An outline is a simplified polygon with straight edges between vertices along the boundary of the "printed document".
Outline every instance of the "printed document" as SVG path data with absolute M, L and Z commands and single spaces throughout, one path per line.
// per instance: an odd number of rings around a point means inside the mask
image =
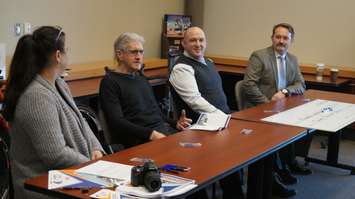
M 131 168 L 134 166 L 117 163 L 106 161 L 100 160 L 96 162 L 89 165 L 76 170 L 76 173 L 86 175 L 98 176 L 104 178 L 111 179 L 115 179 L 125 181 L 130 181 Z
M 191 126 L 190 129 L 193 130 L 197 130 L 216 131 L 221 130 L 227 127 L 229 123 L 231 116 L 231 115 L 215 113 L 201 113 L 199 118 L 196 123 Z
M 262 119 L 264 121 L 295 126 L 314 129 L 332 132 L 335 132 L 347 126 L 355 121 L 355 104 L 350 103 L 346 103 L 334 101 L 318 99 L 296 107 Z

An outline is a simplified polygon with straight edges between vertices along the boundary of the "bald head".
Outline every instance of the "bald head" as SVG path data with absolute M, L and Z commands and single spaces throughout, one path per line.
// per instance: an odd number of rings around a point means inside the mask
M 198 27 L 191 27 L 186 30 L 182 44 L 186 52 L 191 56 L 196 59 L 199 59 L 203 57 L 204 55 L 205 50 L 206 46 L 206 38 L 204 33 L 202 29 Z
M 196 34 L 196 33 L 201 34 L 205 37 L 204 31 L 200 28 L 196 26 L 192 27 L 191 27 L 186 30 L 184 34 L 184 39 L 191 37 L 191 35 Z

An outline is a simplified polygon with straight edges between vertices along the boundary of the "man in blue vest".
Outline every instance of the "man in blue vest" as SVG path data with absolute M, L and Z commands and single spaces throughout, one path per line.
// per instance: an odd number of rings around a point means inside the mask
M 173 88 L 174 100 L 179 113 L 179 110 L 185 109 L 187 117 L 191 118 L 195 121 L 197 120 L 199 113 L 205 112 L 210 113 L 227 114 L 231 112 L 227 104 L 227 100 L 222 87 L 221 78 L 215 68 L 215 65 L 209 60 L 204 58 L 204 54 L 206 47 L 206 38 L 203 30 L 197 27 L 192 27 L 186 30 L 182 44 L 184 48 L 184 52 L 177 60 L 171 72 L 169 80 Z M 223 198 L 228 199 L 245 198 L 241 186 L 239 172 L 235 172 L 235 173 L 220 180 L 220 184 L 223 191 Z
M 183 103 L 179 104 L 182 108 L 186 108 L 187 112 L 187 116 L 195 120 L 201 112 L 226 114 L 231 112 L 227 104 L 227 100 L 222 87 L 221 78 L 215 68 L 214 63 L 209 60 L 204 58 L 204 54 L 206 47 L 206 40 L 204 32 L 199 27 L 191 27 L 186 32 L 182 44 L 184 48 L 184 52 L 177 60 L 171 72 L 169 80 L 171 84 Z

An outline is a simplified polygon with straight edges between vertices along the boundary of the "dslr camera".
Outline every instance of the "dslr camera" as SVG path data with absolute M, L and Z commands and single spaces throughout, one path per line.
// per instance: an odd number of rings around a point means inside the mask
M 149 162 L 145 162 L 143 166 L 136 166 L 131 169 L 131 182 L 132 186 L 138 186 L 143 185 L 148 191 L 153 192 L 158 191 L 161 187 L 162 182 L 161 181 L 159 168 L 152 162 L 148 161 Z

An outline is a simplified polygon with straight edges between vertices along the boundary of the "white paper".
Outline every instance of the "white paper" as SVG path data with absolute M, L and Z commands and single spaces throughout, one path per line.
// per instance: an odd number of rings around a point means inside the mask
M 71 185 L 77 184 L 81 182 L 81 181 L 71 176 L 65 174 L 59 171 L 55 170 L 51 170 L 50 172 L 49 170 L 48 181 L 48 190 L 60 188 Z
M 117 163 L 106 161 L 100 160 L 96 162 L 89 165 L 76 170 L 76 173 L 81 174 L 85 174 L 97 176 L 111 179 L 115 179 L 127 181 L 130 181 L 131 171 L 131 169 L 133 166 Z
M 99 184 L 105 187 L 112 187 L 116 185 L 115 181 L 108 179 L 103 178 L 99 176 L 92 175 L 80 173 L 79 175 L 78 173 L 78 177 L 80 177 L 80 178 L 94 183 Z
M 195 184 L 187 184 L 189 185 L 181 186 L 177 188 L 172 191 L 164 193 L 163 195 L 167 197 L 177 196 L 185 193 L 191 190 L 196 187 L 198 186 Z
M 134 187 L 129 184 L 125 185 L 127 186 L 118 186 L 116 189 L 117 193 L 119 193 L 123 195 L 131 195 L 142 198 L 156 198 L 162 195 L 163 193 L 163 188 L 161 188 L 157 191 L 153 192 L 149 192 L 146 188 L 142 186 Z
M 0 43 L 0 69 L 1 71 L 0 76 L 3 76 L 4 79 L 6 79 L 6 54 L 5 49 L 6 45 L 4 43 Z
M 262 119 L 264 121 L 276 123 L 296 126 L 332 132 L 335 132 L 347 126 L 355 121 L 355 104 L 324 100 L 318 99 L 307 103 L 285 111 L 279 113 L 266 118 Z
M 227 127 L 230 119 L 231 115 L 215 113 L 201 113 L 201 114 L 197 122 L 190 127 L 191 130 L 200 130 L 213 131 L 217 131 Z
M 120 194 L 117 194 L 115 191 L 107 189 L 102 189 L 97 192 L 91 195 L 90 194 L 90 198 L 105 199 L 121 199 Z
M 162 186 L 165 187 L 169 187 L 167 186 L 173 187 L 175 187 L 168 191 L 165 189 L 164 188 L 163 196 L 169 197 L 176 196 L 180 195 L 196 187 L 195 180 L 185 178 L 173 175 L 162 173 L 161 176 L 162 182 Z

